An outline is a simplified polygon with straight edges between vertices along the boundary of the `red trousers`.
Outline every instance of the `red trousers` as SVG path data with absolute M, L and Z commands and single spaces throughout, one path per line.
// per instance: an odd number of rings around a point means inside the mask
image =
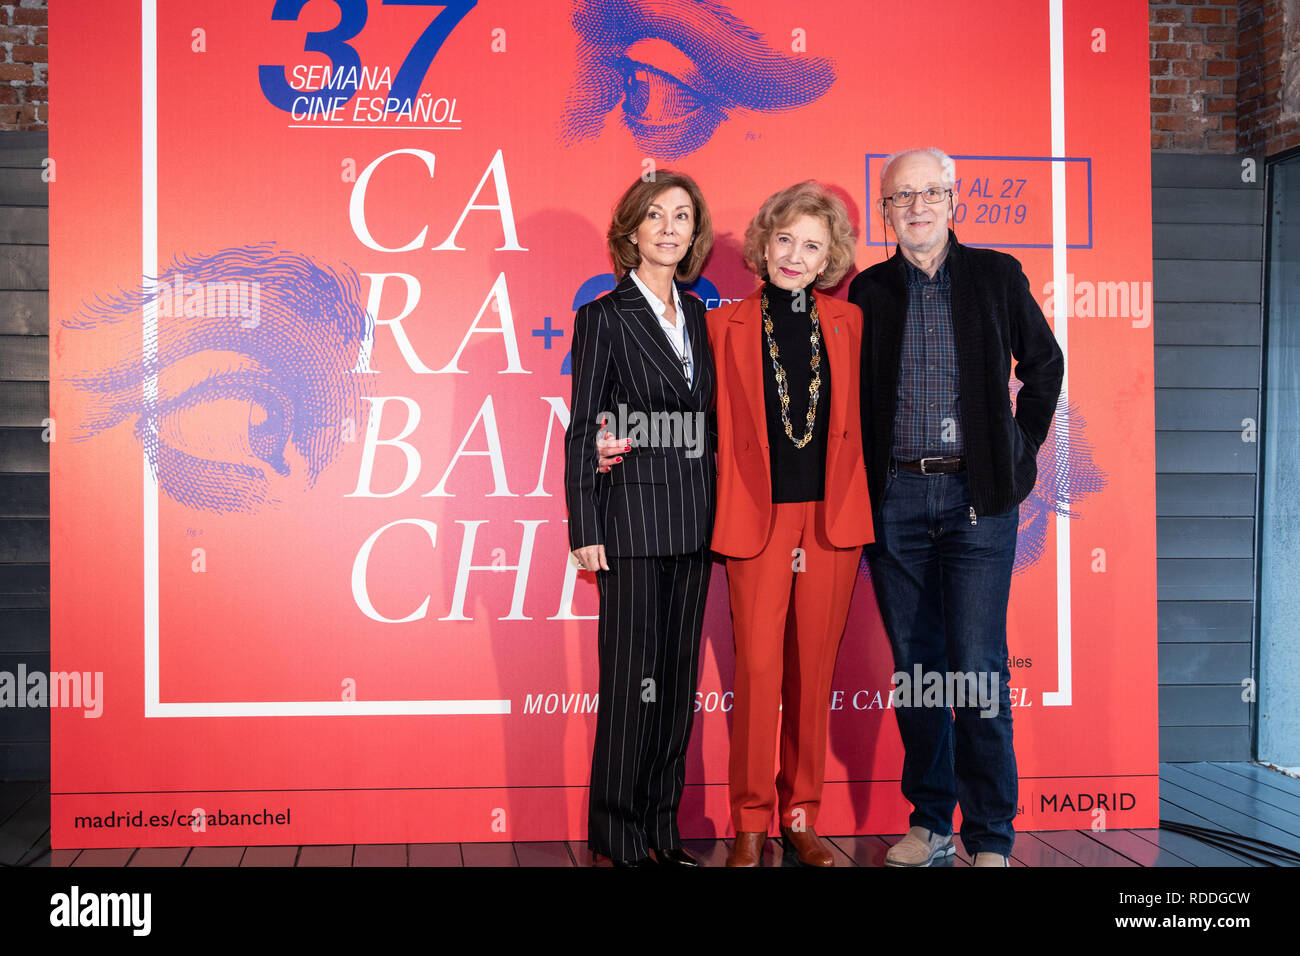
M 798 829 L 816 823 L 824 778 L 831 682 L 859 564 L 862 547 L 836 548 L 826 538 L 823 502 L 773 504 L 771 533 L 763 550 L 751 559 L 728 558 L 727 569 L 736 653 L 729 783 L 733 826 L 738 831 L 767 831 L 778 800 L 781 825 Z M 778 726 L 780 730 L 780 771 L 774 772 Z

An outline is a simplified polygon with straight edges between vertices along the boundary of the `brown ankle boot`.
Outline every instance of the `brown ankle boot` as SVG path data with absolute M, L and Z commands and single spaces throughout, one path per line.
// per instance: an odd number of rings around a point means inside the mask
M 731 851 L 726 861 L 726 867 L 761 867 L 762 851 L 766 836 L 765 832 L 738 831 Z
M 795 855 L 799 865 L 818 867 L 833 867 L 834 858 L 831 852 L 822 842 L 812 827 L 808 827 L 802 830 L 794 830 L 783 826 L 781 829 L 783 848 L 785 856 Z

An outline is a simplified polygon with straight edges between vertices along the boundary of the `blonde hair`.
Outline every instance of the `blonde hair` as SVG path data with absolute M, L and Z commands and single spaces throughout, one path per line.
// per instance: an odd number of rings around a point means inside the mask
M 829 257 L 824 273 L 815 280 L 816 288 L 827 288 L 836 285 L 854 264 L 856 246 L 853 228 L 843 202 L 815 180 L 808 180 L 779 191 L 766 199 L 745 231 L 743 251 L 746 264 L 761 278 L 767 278 L 763 255 L 773 232 L 790 224 L 802 215 L 819 217 L 826 223 L 830 237 Z

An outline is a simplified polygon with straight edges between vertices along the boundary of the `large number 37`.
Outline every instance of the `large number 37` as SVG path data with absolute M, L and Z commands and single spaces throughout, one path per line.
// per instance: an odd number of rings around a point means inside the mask
M 433 58 L 452 30 L 476 4 L 477 0 L 383 0 L 383 5 L 434 6 L 442 8 L 411 48 L 393 81 L 389 97 L 403 103 L 416 98 Z M 303 51 L 325 54 L 331 59 L 330 73 L 362 68 L 357 51 L 347 41 L 356 36 L 365 25 L 368 13 L 367 0 L 333 0 L 341 14 L 340 22 L 331 30 L 307 33 Z M 297 90 L 290 86 L 283 66 L 260 65 L 258 69 L 261 88 L 269 103 L 282 110 L 291 112 L 295 99 L 307 98 L 306 105 L 314 107 L 341 94 L 337 88 L 308 91 Z M 271 16 L 272 20 L 296 21 L 308 0 L 276 0 Z M 354 85 L 351 89 L 354 96 L 357 89 Z

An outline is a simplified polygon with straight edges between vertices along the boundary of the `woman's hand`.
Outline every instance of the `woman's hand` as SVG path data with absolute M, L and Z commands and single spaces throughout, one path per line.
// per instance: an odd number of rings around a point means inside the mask
M 594 571 L 600 570 L 608 571 L 609 567 L 607 563 L 604 545 L 598 544 L 577 549 L 571 552 L 579 569 Z
M 602 430 L 597 435 L 598 472 L 603 473 L 609 472 L 613 466 L 622 462 L 621 454 L 631 449 L 630 440 L 625 438 L 616 438 L 610 431 Z

